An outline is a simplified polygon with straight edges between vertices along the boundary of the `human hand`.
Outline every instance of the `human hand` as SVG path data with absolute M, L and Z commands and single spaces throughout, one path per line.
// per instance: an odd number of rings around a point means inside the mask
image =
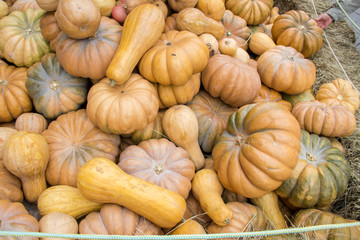
M 316 18 L 313 19 L 317 22 L 317 23 L 320 28 L 324 29 L 330 25 L 333 21 L 333 19 L 326 13 L 324 13 L 320 15 Z

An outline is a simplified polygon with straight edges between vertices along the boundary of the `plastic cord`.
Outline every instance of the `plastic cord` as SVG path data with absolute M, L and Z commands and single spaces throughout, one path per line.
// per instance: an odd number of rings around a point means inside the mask
M 352 24 L 360 31 L 360 27 L 354 22 L 346 12 L 341 5 L 338 0 L 335 0 L 339 6 L 342 11 Z

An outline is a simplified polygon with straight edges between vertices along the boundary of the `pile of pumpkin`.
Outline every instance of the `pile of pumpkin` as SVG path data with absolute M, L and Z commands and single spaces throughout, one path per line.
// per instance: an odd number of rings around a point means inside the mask
M 322 85 L 314 96 L 311 89 L 316 79 L 316 67 L 309 58 L 322 47 L 322 31 L 305 12 L 293 10 L 280 15 L 272 0 L 167 0 L 128 0 L 116 2 L 112 0 L 0 0 L 0 175 L 0 230 L 59 233 L 138 235 L 228 233 L 336 223 L 354 222 L 328 212 L 331 203 L 345 192 L 350 172 L 339 138 L 351 135 L 356 127 L 354 112 L 359 108 L 359 95 L 347 80 L 337 79 Z M 360 238 L 360 228 L 344 228 L 309 233 L 310 238 L 333 239 Z M 36 203 L 41 217 L 40 221 L 29 214 L 21 202 Z

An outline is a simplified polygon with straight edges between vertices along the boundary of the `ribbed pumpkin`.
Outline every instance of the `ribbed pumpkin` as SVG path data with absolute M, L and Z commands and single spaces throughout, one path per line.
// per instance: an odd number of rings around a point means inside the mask
M 133 73 L 126 82 L 122 84 L 118 84 L 114 81 L 106 78 L 101 80 L 100 82 L 91 87 L 88 96 L 88 101 L 86 109 L 88 116 L 92 123 L 103 131 L 108 133 L 123 134 L 129 134 L 136 130 L 145 128 L 149 122 L 154 121 L 158 112 L 159 104 L 155 87 L 140 75 Z
M 273 102 L 281 103 L 282 104 L 288 108 L 290 111 L 292 108 L 292 106 L 290 102 L 283 100 L 281 94 L 278 92 L 270 88 L 269 88 L 262 84 L 261 86 L 261 90 L 259 96 L 255 99 L 254 103 Z
M 201 148 L 204 152 L 211 152 L 215 142 L 215 139 L 222 134 L 223 131 L 225 130 L 228 118 L 231 114 L 237 110 L 237 108 L 233 108 L 223 103 L 220 99 L 211 97 L 206 91 L 201 90 L 193 99 L 192 101 L 187 104 L 194 112 L 197 118 L 199 127 L 199 133 L 198 138 L 199 144 Z
M 40 8 L 44 9 L 43 10 L 51 12 L 51 11 L 55 11 L 57 7 L 58 3 L 59 0 L 36 0 L 36 1 Z
M 345 137 L 351 135 L 354 131 L 356 127 L 356 119 L 353 113 L 349 110 L 343 106 L 338 105 L 334 105 L 330 106 L 320 102 L 316 100 L 309 102 L 300 102 L 295 105 L 292 110 L 292 114 L 296 117 L 301 127 L 309 132 L 328 137 Z
M 19 179 L 7 170 L 2 160 L 0 160 L 0 199 L 6 199 L 13 202 L 22 202 L 23 200 L 23 193 L 21 189 L 21 183 Z M 0 129 L 1 132 L 4 129 Z
M 313 207 L 320 208 L 330 206 L 333 201 L 344 193 L 350 176 L 350 170 L 348 162 L 345 159 L 343 154 L 339 149 L 332 147 L 329 138 L 321 137 L 315 134 L 311 134 L 304 130 L 302 130 L 301 139 L 301 148 L 298 163 L 293 172 L 291 177 L 282 183 L 282 185 L 275 191 L 279 196 L 286 199 L 286 203 L 288 203 L 292 206 L 298 208 L 309 208 Z
M 4 62 L 0 60 L 0 117 L 0 122 L 11 122 L 23 113 L 26 112 L 30 112 L 32 109 L 32 101 L 25 86 L 25 83 L 27 79 L 27 68 L 17 68 L 14 66 L 10 66 Z
M 48 214 L 47 214 L 40 219 L 39 222 L 40 232 L 50 233 L 61 234 L 77 234 L 78 232 L 78 224 L 74 217 L 68 214 L 60 212 L 53 212 Z M 49 238 L 42 238 L 42 240 L 52 240 Z M 56 238 L 55 238 L 54 240 L 60 240 Z
M 154 121 L 148 124 L 144 129 L 136 130 L 131 134 L 131 139 L 135 145 L 141 143 L 139 142 L 147 140 L 152 139 L 157 139 L 165 137 L 164 132 L 162 126 L 162 119 L 164 112 L 165 111 L 159 111 Z
M 37 220 L 33 216 L 29 215 L 28 211 L 27 211 L 22 203 L 16 202 L 13 203 L 7 200 L 3 199 L 4 200 L 0 200 L 0 227 L 1 231 L 8 231 L 31 232 L 39 232 L 39 225 Z M 2 237 L 4 239 L 10 238 L 13 239 L 26 240 L 24 239 L 33 240 L 39 240 L 35 237 Z
M 49 145 L 50 158 L 46 173 L 46 179 L 50 185 L 65 185 L 76 186 L 76 178 L 78 170 L 89 160 L 95 157 L 105 157 L 115 162 L 119 154 L 120 137 L 118 135 L 105 133 L 93 125 L 86 114 L 85 109 L 81 109 L 81 110 L 69 112 L 58 117 L 55 121 L 51 122 L 47 130 L 42 133 L 44 137 Z
M 27 71 L 28 78 L 25 84 L 30 96 L 32 97 L 35 108 L 37 112 L 43 114 L 46 118 L 53 119 L 66 112 L 79 109 L 81 105 L 86 101 L 86 96 L 88 89 L 88 85 L 89 81 L 86 79 L 72 76 L 63 69 L 59 63 L 54 53 L 49 53 L 42 58 L 41 62 L 35 64 Z
M 263 23 L 270 14 L 270 12 L 273 6 L 273 0 L 227 0 L 226 3 L 226 9 L 230 10 L 231 11 L 236 15 L 240 16 L 241 17 L 246 21 L 248 25 L 257 25 Z
M 137 146 L 134 145 L 127 148 L 121 153 L 118 166 L 125 172 L 133 176 L 140 178 L 164 188 L 165 188 L 178 193 L 185 199 L 187 198 L 191 187 L 191 181 L 195 174 L 195 167 L 193 162 L 189 159 L 189 155 L 187 151 L 180 147 L 176 147 L 175 144 L 164 138 L 160 139 L 152 139 L 143 141 Z
M 116 204 L 105 204 L 100 210 L 99 212 L 94 212 L 90 213 L 80 222 L 79 227 L 79 234 L 88 234 L 95 235 L 93 234 L 110 235 L 160 235 L 161 228 L 156 225 L 143 217 L 124 207 L 120 206 Z
M 328 105 L 341 105 L 345 107 L 354 113 L 359 107 L 360 103 L 359 94 L 352 86 L 349 81 L 339 78 L 334 80 L 329 83 L 325 83 L 321 85 L 318 91 L 316 92 L 315 99 Z
M 39 134 L 22 131 L 12 135 L 8 138 L 3 147 L 3 161 L 5 166 L 11 173 L 20 178 L 25 198 L 29 202 L 36 202 L 39 196 L 46 188 L 45 172 L 49 159 L 49 154 L 48 145 L 45 139 Z M 17 150 L 21 148 L 21 151 Z
M 27 9 L 24 12 L 20 11 L 15 11 L 0 20 L 0 51 L 7 60 L 17 66 L 23 66 L 30 67 L 35 63 L 40 61 L 43 55 L 51 51 L 50 50 L 49 44 L 42 36 L 39 22 L 46 11 L 41 10 Z
M 25 131 L 37 133 L 41 133 L 42 132 L 47 128 L 48 124 L 47 120 L 45 119 L 43 115 L 36 113 L 24 113 L 17 118 L 15 124 L 15 128 L 19 131 Z
M 201 74 L 201 80 L 204 88 L 212 97 L 217 98 L 219 97 L 223 102 L 233 107 L 239 107 L 254 101 L 260 93 L 261 85 L 260 77 L 255 68 L 249 66 L 248 64 L 244 63 L 240 60 L 227 55 L 219 54 L 210 58 L 206 67 Z
M 63 32 L 58 37 L 56 48 L 56 56 L 62 67 L 71 75 L 80 77 L 89 78 L 97 80 L 104 78 L 106 74 L 106 70 L 118 47 L 121 38 L 122 28 L 118 22 L 107 17 L 101 17 L 101 21 L 99 27 L 94 35 L 85 39 L 73 39 Z
M 291 95 L 284 93 L 281 94 L 284 100 L 285 100 L 291 103 L 292 107 L 296 105 L 299 102 L 311 101 L 315 100 L 315 98 L 312 89 L 308 89 L 301 93 L 293 95 Z
M 255 206 L 248 203 L 230 202 L 225 205 L 230 208 L 233 213 L 233 217 L 231 221 L 226 226 L 222 226 L 216 225 L 213 221 L 207 229 L 207 232 L 211 234 L 218 233 L 236 233 L 243 232 L 260 231 L 264 229 L 266 225 L 266 218 L 262 210 Z M 228 240 L 233 238 L 222 238 Z
M 55 52 L 56 50 L 57 38 L 61 30 L 58 25 L 56 19 L 54 15 L 54 12 L 48 12 L 41 18 L 40 23 L 40 27 L 42 35 L 50 44 L 50 48 L 52 52 Z
M 297 94 L 303 92 L 311 87 L 315 81 L 316 73 L 316 68 L 313 62 L 305 58 L 302 54 L 297 52 L 294 48 L 279 45 L 268 50 L 261 55 L 257 61 L 257 69 L 263 84 L 275 90 L 289 94 Z
M 225 30 L 225 34 L 224 37 L 231 38 L 233 38 L 237 43 L 237 45 L 245 50 L 248 48 L 248 44 L 246 41 L 249 37 L 251 32 L 249 27 L 247 25 L 246 21 L 240 17 L 233 14 L 230 10 L 226 10 L 221 21 L 223 25 Z
M 250 198 L 260 197 L 280 186 L 282 182 L 290 177 L 297 163 L 300 149 L 300 126 L 296 120 L 284 105 L 271 102 L 269 103 L 245 105 L 234 113 L 230 115 L 226 130 L 221 136 L 217 138 L 212 154 L 214 161 L 214 168 L 217 172 L 222 185 L 229 190 Z
M 18 0 L 11 6 L 10 11 L 10 12 L 17 11 L 24 11 L 29 8 L 36 10 L 41 9 L 39 5 L 38 5 L 36 0 Z
M 305 12 L 301 10 L 297 11 L 295 10 L 291 10 L 277 17 L 274 22 L 271 31 L 272 37 L 277 45 L 291 46 L 304 55 L 304 57 L 309 57 L 318 51 L 321 47 L 323 42 L 322 37 L 323 30 L 318 26 L 315 20 L 310 18 Z
M 101 14 L 99 9 L 92 0 L 59 0 L 55 14 L 55 17 L 61 30 L 65 32 L 69 37 L 77 39 L 82 39 L 87 38 L 95 34 L 100 24 L 101 18 Z
M 200 9 L 206 16 L 218 21 L 220 21 L 223 17 L 225 10 L 225 5 L 223 1 L 221 0 L 199 0 L 197 3 L 196 8 Z
M 155 86 L 157 90 L 160 102 L 160 108 L 167 108 L 176 105 L 181 104 L 185 104 L 192 100 L 195 95 L 199 92 L 201 83 L 200 78 L 200 73 L 199 73 L 192 75 L 188 81 L 183 85 L 169 85 L 155 84 Z
M 158 42 L 151 48 L 147 51 L 140 61 L 138 67 L 140 72 L 143 77 L 150 81 L 165 85 L 184 85 L 190 78 L 194 74 L 201 72 L 206 66 L 209 57 L 209 53 L 207 47 L 204 42 L 199 39 L 195 34 L 187 31 L 178 31 L 175 30 L 162 34 Z
M 335 224 L 349 223 L 353 222 L 357 222 L 357 221 L 346 219 L 338 215 L 328 212 L 323 211 L 316 209 L 308 209 L 304 210 L 300 210 L 295 216 L 294 223 L 295 227 L 306 227 L 322 225 Z M 308 232 L 308 237 L 311 239 L 319 239 L 323 240 L 338 239 L 360 239 L 360 227 L 351 227 L 349 228 L 341 228 L 329 229 L 318 231 L 314 231 Z

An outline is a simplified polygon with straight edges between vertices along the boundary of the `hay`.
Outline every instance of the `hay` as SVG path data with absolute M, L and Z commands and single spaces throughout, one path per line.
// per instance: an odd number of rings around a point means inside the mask
M 345 157 L 349 161 L 351 168 L 351 177 L 345 194 L 334 202 L 331 207 L 331 211 L 342 216 L 342 217 L 360 220 L 360 130 L 360 111 L 358 110 L 355 114 L 357 121 L 357 128 L 354 133 L 350 136 L 339 140 L 344 146 L 346 150 Z M 355 34 L 352 28 L 347 24 L 344 19 L 330 25 L 325 31 L 331 46 L 348 75 L 350 79 L 358 90 L 360 90 L 360 52 L 354 47 L 355 38 Z M 310 58 L 313 61 L 317 68 L 316 82 L 313 87 L 314 94 L 318 90 L 320 85 L 338 78 L 346 79 L 345 75 L 336 61 L 324 37 L 324 44 L 320 51 Z M 316 17 L 313 5 L 312 0 L 304 0 L 300 1 L 294 0 L 280 0 L 275 2 L 275 6 L 279 6 L 280 14 L 292 9 L 305 11 L 312 18 Z M 318 14 L 321 14 L 331 7 L 331 0 L 318 1 L 314 0 Z

